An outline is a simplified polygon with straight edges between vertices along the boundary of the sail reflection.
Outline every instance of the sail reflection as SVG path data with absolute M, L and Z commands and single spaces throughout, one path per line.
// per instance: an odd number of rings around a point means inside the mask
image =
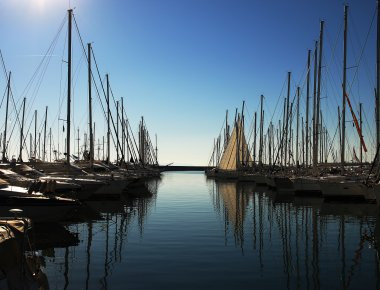
M 225 239 L 227 247 L 231 236 L 233 236 L 235 245 L 240 248 L 243 254 L 253 254 L 258 267 L 262 273 L 269 267 L 273 267 L 273 262 L 282 263 L 282 277 L 287 289 L 317 289 L 333 287 L 345 289 L 361 286 L 355 277 L 360 271 L 364 260 L 366 266 L 369 262 L 377 269 L 376 273 L 372 273 L 378 282 L 379 266 L 379 256 L 378 251 L 380 228 L 378 224 L 378 212 L 375 204 L 340 203 L 326 203 L 320 198 L 300 198 L 296 197 L 290 202 L 279 202 L 275 192 L 265 191 L 259 192 L 253 184 L 246 183 L 213 181 L 211 188 L 211 198 L 216 212 L 225 223 Z M 329 284 L 327 270 L 336 271 L 339 275 L 340 284 L 335 285 Z

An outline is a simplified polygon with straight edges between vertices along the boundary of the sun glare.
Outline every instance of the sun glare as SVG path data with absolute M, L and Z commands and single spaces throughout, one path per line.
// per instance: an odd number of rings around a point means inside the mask
M 46 5 L 46 0 L 35 0 L 31 1 L 34 2 L 35 7 L 38 11 L 42 12 L 45 9 Z

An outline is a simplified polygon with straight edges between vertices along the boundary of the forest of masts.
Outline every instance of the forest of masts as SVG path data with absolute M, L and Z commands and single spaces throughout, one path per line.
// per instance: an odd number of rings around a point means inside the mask
M 252 123 L 247 141 L 249 150 L 248 156 L 237 155 L 237 159 L 245 158 L 237 161 L 238 167 L 243 168 L 266 164 L 292 167 L 296 166 L 311 167 L 336 164 L 343 165 L 366 162 L 365 155 L 367 149 L 363 134 L 363 121 L 366 120 L 365 114 L 362 110 L 362 102 L 357 105 L 358 116 L 354 111 L 348 94 L 347 75 L 347 43 L 348 21 L 348 6 L 344 6 L 343 55 L 343 73 L 341 91 L 341 105 L 334 110 L 337 114 L 337 125 L 326 124 L 324 113 L 321 109 L 321 90 L 322 70 L 324 66 L 324 21 L 320 22 L 319 38 L 315 43 L 314 49 L 307 52 L 306 78 L 303 86 L 306 86 L 304 115 L 299 114 L 303 105 L 300 101 L 302 87 L 297 86 L 294 95 L 291 94 L 291 72 L 287 72 L 287 89 L 286 96 L 283 101 L 282 116 L 277 122 L 273 120 L 273 115 L 265 129 L 264 127 L 265 113 L 264 108 L 264 95 L 260 96 L 260 112 L 254 112 Z M 376 140 L 373 147 L 372 156 L 374 156 L 380 143 L 379 133 L 380 127 L 379 81 L 380 26 L 379 1 L 377 1 L 377 31 L 376 54 L 376 86 L 374 90 L 376 103 L 374 127 L 376 128 Z M 231 129 L 228 123 L 228 110 L 220 135 L 215 139 L 212 154 L 208 165 L 217 167 L 230 140 L 231 134 Z M 245 102 L 243 101 L 241 113 L 236 108 L 233 127 L 237 129 L 237 136 L 245 136 L 244 130 L 245 116 Z M 347 148 L 348 138 L 346 132 L 346 122 L 352 122 L 355 129 L 352 139 L 358 141 L 357 152 L 353 144 L 349 151 Z M 352 120 L 347 121 L 347 106 L 349 109 Z
M 151 139 L 143 117 L 139 123 L 138 130 L 138 135 L 135 139 L 122 97 L 116 101 L 110 84 L 108 73 L 102 80 L 91 43 L 84 45 L 72 10 L 70 8 L 56 35 L 23 92 L 23 96 L 31 94 L 29 105 L 26 97 L 16 98 L 12 84 L 12 73 L 7 70 L 1 50 L 0 54 L 6 85 L 0 107 L 5 105 L 4 123 L 0 135 L 1 162 L 7 162 L 14 160 L 21 162 L 31 160 L 38 160 L 49 162 L 61 160 L 69 163 L 76 160 L 85 160 L 93 164 L 96 159 L 107 163 L 143 165 L 150 164 L 158 164 L 157 135 L 155 137 L 155 146 Z M 48 106 L 43 110 L 43 114 L 40 118 L 37 110 L 33 110 L 32 107 L 53 53 L 59 36 L 66 21 L 68 22 L 67 37 L 67 114 L 65 119 L 60 117 L 61 107 L 64 98 L 59 100 L 59 107 L 57 117 L 49 127 L 48 112 Z M 72 96 L 73 92 L 72 57 L 72 26 L 74 22 L 80 45 L 82 58 L 86 60 L 88 85 L 88 117 L 87 128 L 72 128 Z M 96 133 L 96 123 L 92 119 L 93 103 L 92 91 L 94 90 L 106 124 L 106 134 Z M 56 136 L 53 132 L 53 124 L 58 123 Z M 18 137 L 16 130 L 19 129 Z M 65 140 L 60 142 L 60 138 Z

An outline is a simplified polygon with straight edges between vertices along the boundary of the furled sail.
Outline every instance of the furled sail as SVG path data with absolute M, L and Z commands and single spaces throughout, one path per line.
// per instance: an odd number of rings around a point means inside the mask
M 252 163 L 252 158 L 249 152 L 248 146 L 246 141 L 241 118 L 239 118 L 235 125 L 230 137 L 227 147 L 223 153 L 218 168 L 222 170 L 236 170 L 241 167 L 248 163 Z

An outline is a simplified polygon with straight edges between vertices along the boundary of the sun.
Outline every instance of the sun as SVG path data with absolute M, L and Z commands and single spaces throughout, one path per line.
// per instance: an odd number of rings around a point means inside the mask
M 39 11 L 43 11 L 45 9 L 46 5 L 46 0 L 33 0 L 35 4 L 35 6 Z

